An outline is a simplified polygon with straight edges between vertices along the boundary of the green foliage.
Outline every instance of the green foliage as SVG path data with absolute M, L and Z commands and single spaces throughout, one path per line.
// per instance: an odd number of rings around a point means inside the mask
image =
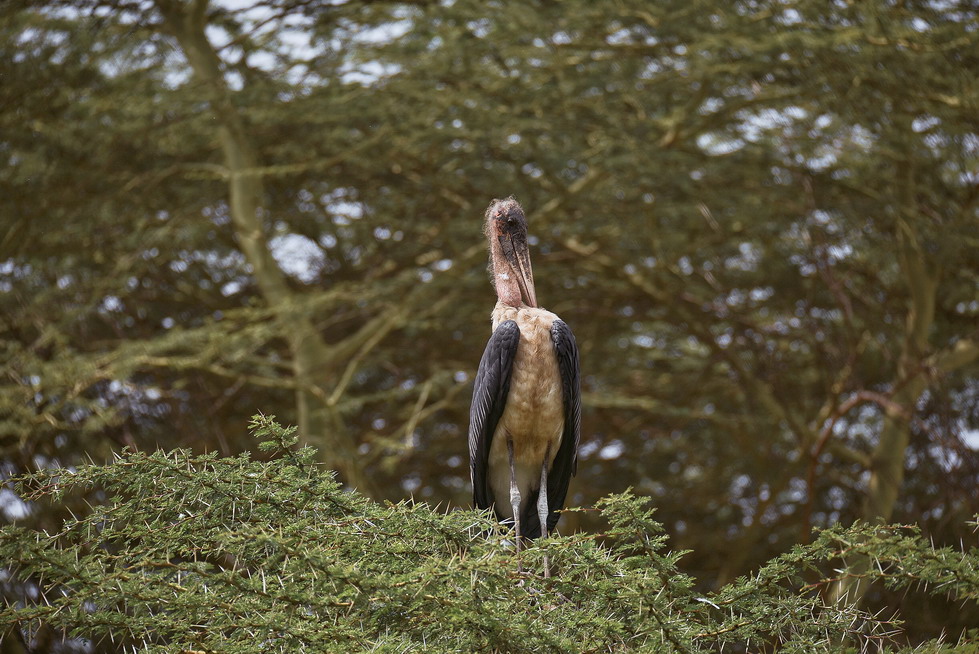
M 7 563 L 7 581 L 38 588 L 0 611 L 0 630 L 36 634 L 44 628 L 145 651 L 284 652 L 321 651 L 531 652 L 606 651 L 694 652 L 778 649 L 791 652 L 841 651 L 842 638 L 861 648 L 900 643 L 898 623 L 848 608 L 822 605 L 820 571 L 857 547 L 876 560 L 871 575 L 898 589 L 916 584 L 959 601 L 975 601 L 979 593 L 979 552 L 935 548 L 911 528 L 859 526 L 822 531 L 814 542 L 773 559 L 756 572 L 705 595 L 677 565 L 684 553 L 672 551 L 647 502 L 629 492 L 604 498 L 597 508 L 610 527 L 605 534 L 556 537 L 533 545 L 517 558 L 511 542 L 488 515 L 460 510 L 445 512 L 412 502 L 378 503 L 341 488 L 308 448 L 293 450 L 294 432 L 261 415 L 251 424 L 264 449 L 278 454 L 272 461 L 257 461 L 246 454 L 224 458 L 185 451 L 125 454 L 109 465 L 42 471 L 19 481 L 19 491 L 32 500 L 58 500 L 78 490 L 101 488 L 106 498 L 86 516 L 68 520 L 52 534 L 9 525 L 0 532 L 0 555 Z M 934 640 L 923 651 L 961 651 Z M 552 577 L 541 576 L 544 554 L 550 558 Z
M 0 482 L 23 472 L 111 460 L 119 451 L 188 448 L 230 456 L 252 447 L 244 429 L 259 406 L 298 427 L 299 442 L 345 441 L 349 448 L 318 447 L 340 467 L 340 481 L 379 501 L 414 497 L 447 507 L 470 502 L 464 444 L 471 379 L 488 333 L 491 303 L 480 218 L 490 199 L 515 193 L 529 213 L 539 300 L 573 327 L 583 356 L 582 452 L 569 500 L 585 507 L 629 487 L 652 500 L 673 546 L 690 552 L 676 563 L 703 593 L 717 589 L 810 538 L 811 529 L 859 520 L 913 523 L 940 546 L 968 539 L 979 478 L 979 317 L 976 225 L 979 221 L 979 8 L 973 0 L 790 0 L 444 1 L 6 0 L 0 5 Z M 918 596 L 878 585 L 864 603 L 870 611 L 901 612 L 914 641 L 979 623 L 979 612 L 937 599 L 908 611 Z M 52 532 L 102 499 L 96 486 L 36 506 L 23 523 Z M 599 512 L 566 515 L 565 532 L 604 530 Z M 12 521 L 17 500 L 3 487 L 0 520 Z M 232 186 L 258 206 L 235 215 Z M 242 157 L 227 156 L 228 133 Z

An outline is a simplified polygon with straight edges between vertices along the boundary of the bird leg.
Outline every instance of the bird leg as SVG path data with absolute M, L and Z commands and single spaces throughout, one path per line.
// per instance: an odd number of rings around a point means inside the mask
M 549 505 L 547 495 L 547 484 L 549 453 L 550 446 L 548 446 L 542 466 L 540 486 L 537 503 L 537 507 L 540 524 L 542 538 L 548 538 L 548 533 L 547 519 L 549 512 Z M 544 577 L 549 579 L 550 575 L 548 556 L 545 554 L 543 559 L 544 571 Z
M 520 557 L 522 536 L 521 532 L 520 517 L 520 495 L 516 480 L 514 456 L 514 450 L 512 438 L 508 436 L 507 441 L 507 447 L 509 459 L 510 475 L 510 498 L 513 515 L 515 533 L 516 537 L 516 551 L 518 563 L 518 573 L 522 573 L 522 565 Z

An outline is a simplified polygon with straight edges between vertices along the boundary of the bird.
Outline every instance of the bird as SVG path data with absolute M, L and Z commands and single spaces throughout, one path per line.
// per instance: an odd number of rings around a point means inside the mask
M 485 232 L 489 246 L 489 271 L 498 299 L 492 313 L 492 332 L 481 357 L 474 384 L 468 438 L 474 505 L 480 509 L 493 509 L 499 521 L 514 527 L 517 554 L 523 538 L 547 537 L 555 527 L 565 503 L 570 480 L 576 472 L 581 419 L 579 353 L 572 330 L 557 315 L 538 306 L 529 250 L 527 217 L 519 203 L 512 197 L 493 200 L 485 214 Z M 550 575 L 545 558 L 545 577 Z

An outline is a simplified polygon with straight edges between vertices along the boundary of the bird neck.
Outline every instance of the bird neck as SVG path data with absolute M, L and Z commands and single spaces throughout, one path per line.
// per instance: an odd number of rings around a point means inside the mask
M 494 239 L 490 239 L 492 282 L 500 302 L 513 307 L 519 307 L 523 305 L 523 301 L 517 275 L 508 262 L 502 252 L 499 243 Z
M 495 272 L 493 280 L 499 301 L 504 304 L 513 307 L 518 308 L 524 305 L 519 285 L 512 272 L 504 271 L 500 272 Z

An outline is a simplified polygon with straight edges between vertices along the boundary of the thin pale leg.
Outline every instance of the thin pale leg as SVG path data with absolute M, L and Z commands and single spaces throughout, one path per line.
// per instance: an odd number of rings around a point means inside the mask
M 522 573 L 522 563 L 520 557 L 522 538 L 520 519 L 520 495 L 516 480 L 514 457 L 514 451 L 512 439 L 508 438 L 507 443 L 510 471 L 510 498 L 513 515 L 516 544 L 516 551 L 518 562 L 518 573 Z
M 548 537 L 547 519 L 549 512 L 549 508 L 547 494 L 547 485 L 549 449 L 542 466 L 540 488 L 538 496 L 537 507 L 541 530 L 541 535 L 543 539 Z M 549 560 L 546 553 L 543 560 L 544 570 L 544 578 L 550 578 Z

